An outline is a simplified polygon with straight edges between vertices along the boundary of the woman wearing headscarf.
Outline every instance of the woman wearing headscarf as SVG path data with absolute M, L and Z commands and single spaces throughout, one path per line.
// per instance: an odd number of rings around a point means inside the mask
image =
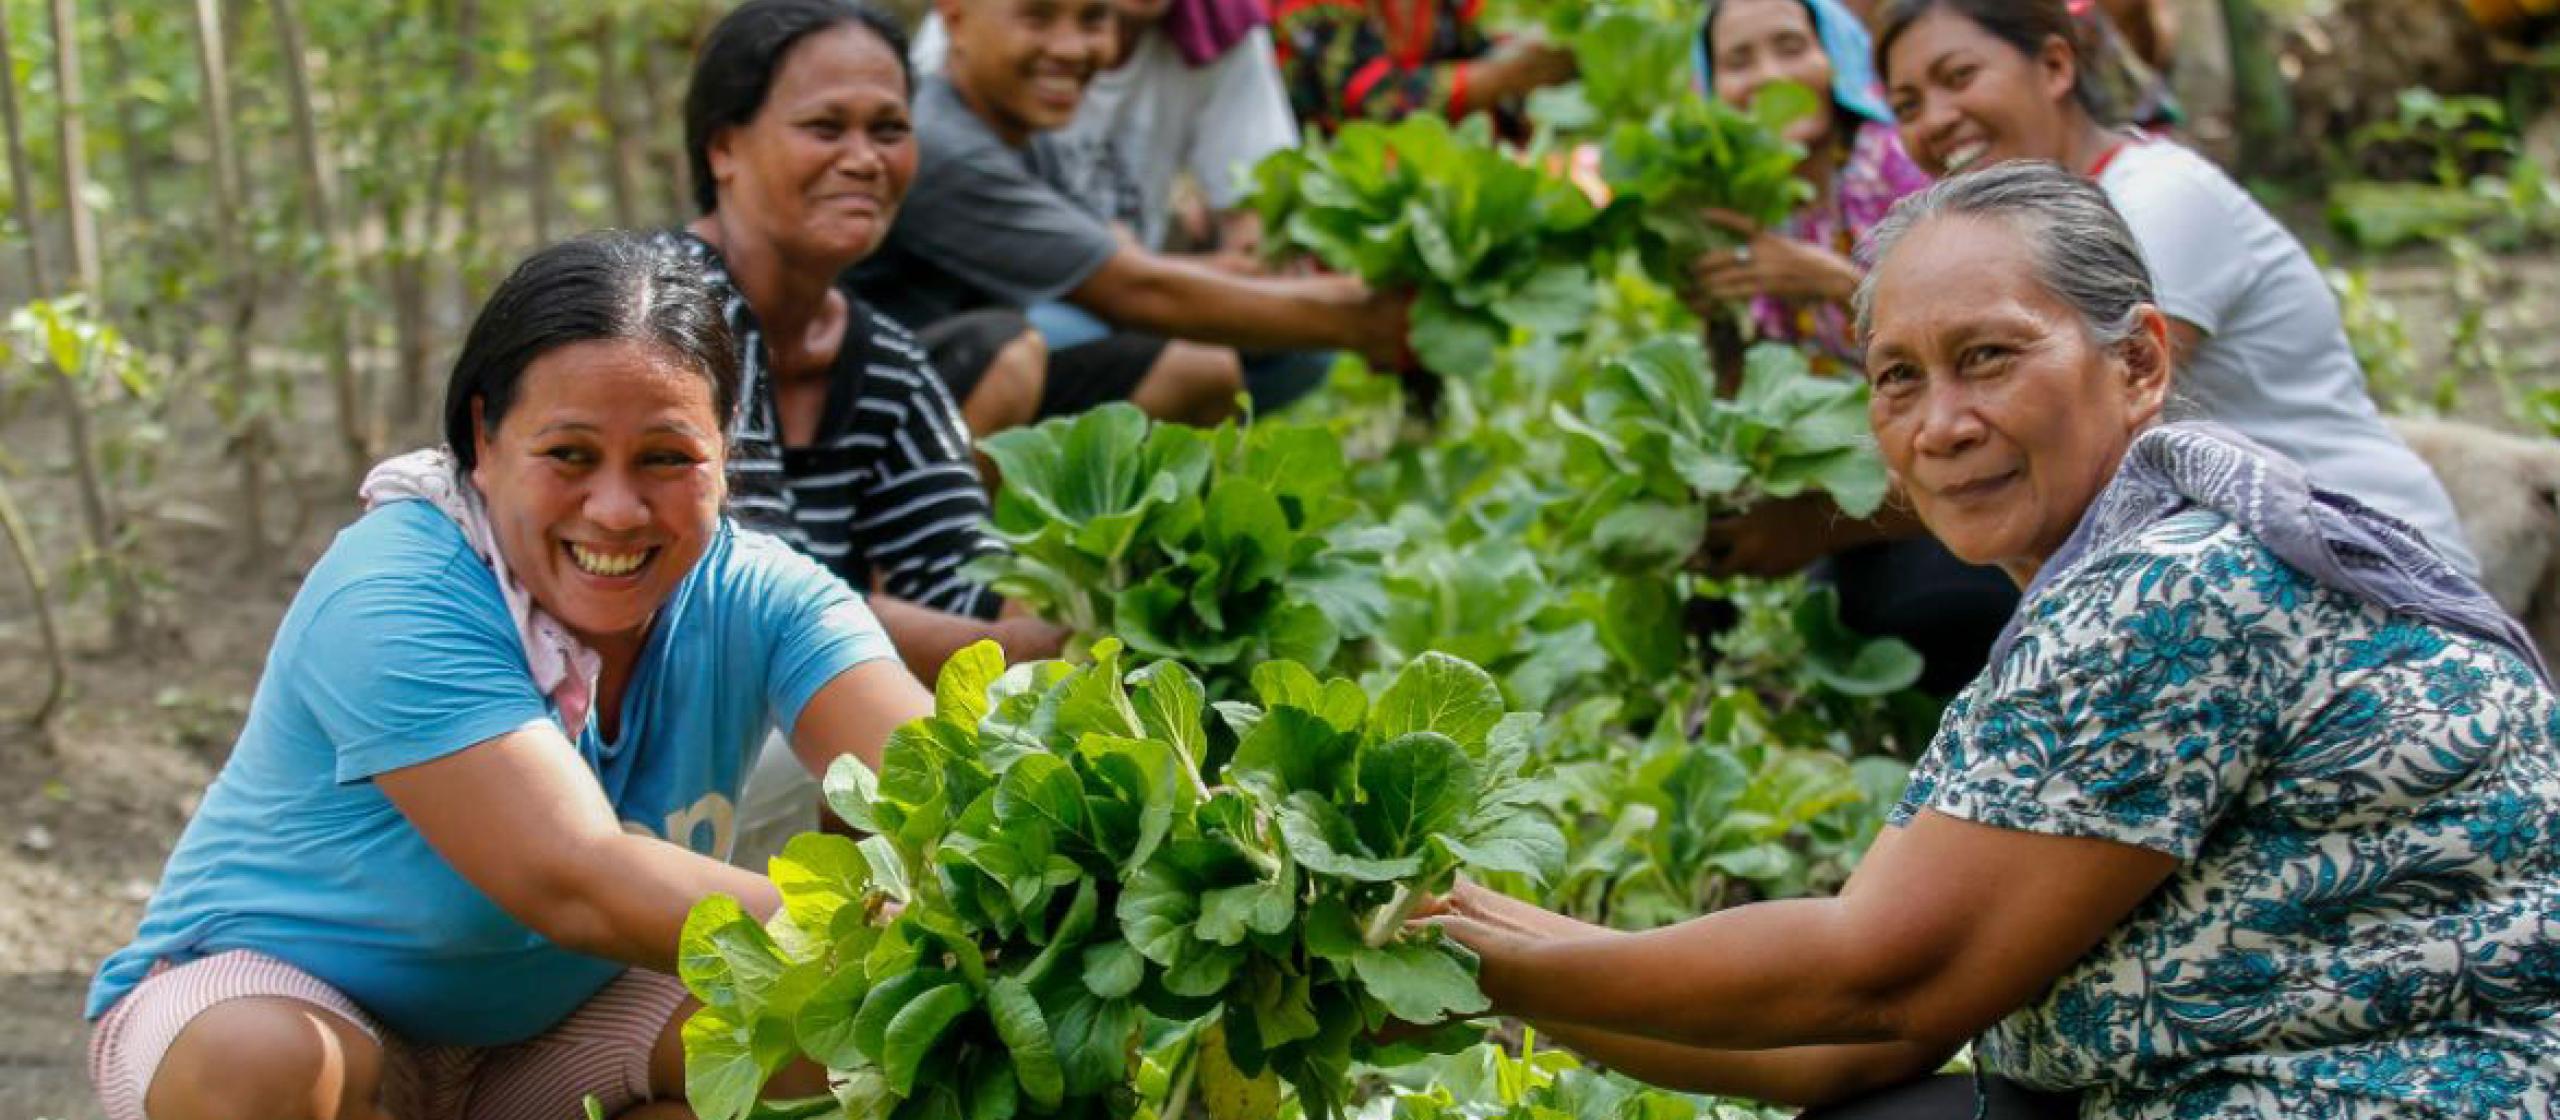
M 1851 258 L 1855 245 L 1901 198 L 1926 186 L 1930 178 L 1905 155 L 1870 62 L 1872 45 L 1865 27 L 1835 0 L 1716 0 L 1707 7 L 1694 50 L 1701 92 L 1742 108 L 1773 81 L 1792 81 L 1823 95 L 1823 108 L 1796 121 L 1786 135 L 1808 152 L 1796 175 L 1813 186 L 1815 197 L 1779 226 L 1762 231 L 1737 214 L 1717 213 L 1710 217 L 1749 239 L 1737 249 L 1702 254 L 1693 264 L 1694 298 L 1708 304 L 1747 299 L 1760 337 L 1814 345 L 1838 362 L 1855 360 L 1846 307 L 1862 271 Z

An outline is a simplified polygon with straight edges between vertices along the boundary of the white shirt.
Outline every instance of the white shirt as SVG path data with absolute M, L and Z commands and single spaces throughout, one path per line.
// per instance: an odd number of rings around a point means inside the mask
M 2200 329 L 2205 338 L 2178 373 L 2172 392 L 2190 416 L 2222 422 L 2303 465 L 2315 485 L 2350 495 L 2415 527 L 2457 568 L 2476 577 L 2479 570 L 2447 493 L 2428 467 L 2384 422 L 2345 335 L 2336 299 L 2302 245 L 2220 169 L 2181 145 L 2155 141 L 2127 143 L 2106 166 L 2097 181 L 2126 220 L 2150 266 L 2163 313 Z
M 1257 28 L 1220 57 L 1198 68 L 1187 64 L 1168 36 L 1154 28 L 1139 34 L 1128 60 L 1095 76 L 1073 121 L 1056 135 L 1065 158 L 1065 174 L 1081 198 L 1105 215 L 1130 225 L 1149 249 L 1161 248 L 1169 228 L 1172 188 L 1179 173 L 1187 170 L 1199 184 L 1212 210 L 1224 211 L 1240 205 L 1249 193 L 1247 177 L 1251 167 L 1273 151 L 1296 146 L 1297 130 L 1267 28 Z M 916 36 L 910 55 L 920 72 L 940 71 L 949 41 L 938 15 L 929 14 Z

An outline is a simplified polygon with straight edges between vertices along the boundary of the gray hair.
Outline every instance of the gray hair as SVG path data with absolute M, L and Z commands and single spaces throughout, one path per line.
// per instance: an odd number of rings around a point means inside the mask
M 1948 178 L 1902 200 L 1867 236 L 1859 255 L 1869 267 L 1853 298 L 1858 333 L 1863 337 L 1872 330 L 1875 298 L 1875 269 L 1913 229 L 1941 216 L 1973 216 L 2000 220 L 2029 243 L 2042 285 L 2074 308 L 2091 336 L 2103 347 L 2131 337 L 2140 326 L 2142 308 L 2156 303 L 2153 279 L 2133 234 L 2099 187 L 2048 162 L 2018 160 Z

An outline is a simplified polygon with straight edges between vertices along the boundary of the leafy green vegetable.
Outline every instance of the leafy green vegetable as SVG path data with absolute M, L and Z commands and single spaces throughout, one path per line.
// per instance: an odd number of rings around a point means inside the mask
M 1306 146 L 1274 153 L 1255 169 L 1255 204 L 1276 247 L 1308 252 L 1336 271 L 1360 276 L 1377 290 L 1416 292 L 1409 343 L 1423 364 L 1446 378 L 1480 377 L 1517 331 L 1550 335 L 1573 331 L 1591 311 L 1594 253 L 1621 238 L 1600 209 L 1563 175 L 1535 162 L 1519 161 L 1491 144 L 1489 119 L 1478 116 L 1454 127 L 1436 115 L 1418 114 L 1391 125 L 1358 122 L 1345 126 L 1328 144 L 1310 135 Z
M 1578 136 L 1605 132 L 1613 122 L 1644 119 L 1658 108 L 1689 93 L 1694 77 L 1691 53 L 1704 6 L 1696 0 L 1553 0 L 1543 4 L 1515 5 L 1514 16 L 1534 20 L 1548 40 L 1571 50 L 1578 64 L 1577 81 L 1530 94 L 1525 110 L 1540 127 Z
M 1777 225 L 1813 197 L 1813 187 L 1794 174 L 1806 153 L 1783 134 L 1794 120 L 1828 108 L 1823 96 L 1794 82 L 1775 82 L 1761 89 L 1748 110 L 1732 108 L 1718 99 L 1688 93 L 1641 119 L 1619 121 L 1606 135 L 1601 172 L 1617 200 L 1640 207 L 1643 227 L 1652 237 L 1647 257 L 1657 276 L 1679 277 L 1699 252 L 1731 244 L 1734 236 L 1700 218 L 1699 211 L 1711 207 L 1735 212 L 1764 227 Z
M 937 691 L 936 713 L 893 734 L 876 780 L 843 760 L 826 786 L 831 805 L 875 833 L 880 859 L 836 837 L 800 837 L 773 866 L 787 905 L 769 924 L 756 922 L 725 897 L 704 901 L 688 921 L 679 953 L 681 977 L 706 1006 L 685 1029 L 695 1108 L 713 1120 L 746 1116 L 766 1078 L 800 1054 L 835 1071 L 848 1117 L 1081 1116 L 1110 1112 L 1145 1016 L 1216 1023 L 1217 1058 L 1248 1084 L 1221 1086 L 1220 1099 L 1281 1078 L 1318 1117 L 1336 1110 L 1360 1036 L 1396 1017 L 1428 1022 L 1484 1009 L 1471 955 L 1437 934 L 1404 928 L 1414 904 L 1464 872 L 1540 876 L 1561 867 L 1564 840 L 1540 810 L 1532 715 L 1508 712 L 1490 675 L 1444 654 L 1419 656 L 1373 692 L 1280 660 L 1250 673 L 1253 700 L 1218 704 L 1216 716 L 1244 730 L 1222 771 L 1202 768 L 1212 711 L 1197 680 L 1170 661 L 1124 673 L 1118 642 L 1102 640 L 1085 667 L 1040 662 L 997 673 L 991 644 L 955 656 Z M 894 879 L 909 895 L 893 916 L 884 904 Z
M 1648 342 L 1605 368 L 1577 411 L 1556 406 L 1554 421 L 1577 440 L 1571 471 L 1601 497 L 1588 503 L 1582 517 L 1604 561 L 1621 570 L 1644 571 L 1678 565 L 1693 551 L 1709 517 L 1816 490 L 1827 492 L 1849 517 L 1873 514 L 1885 495 L 1886 479 L 1865 424 L 1865 388 L 1857 382 L 1813 376 L 1801 352 L 1767 344 L 1750 350 L 1740 391 L 1730 400 L 1714 397 L 1702 347 L 1691 337 L 1671 336 Z
M 1338 441 L 1323 429 L 1270 423 L 1206 431 L 1149 421 L 1131 405 L 1116 403 L 1087 413 L 997 435 L 983 445 L 1006 479 L 995 508 L 995 530 L 1013 550 L 980 560 L 973 570 L 1010 598 L 1019 599 L 1089 639 L 1115 633 L 1136 653 L 1175 660 L 1210 674 L 1215 696 L 1235 695 L 1253 665 L 1276 658 L 1328 665 L 1343 642 L 1365 637 L 1385 607 L 1376 574 L 1385 538 L 1357 523 L 1358 505 L 1338 492 L 1347 470 Z

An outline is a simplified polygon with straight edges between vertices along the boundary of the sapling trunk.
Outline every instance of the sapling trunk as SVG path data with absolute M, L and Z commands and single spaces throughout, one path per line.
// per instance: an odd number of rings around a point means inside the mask
M 603 153 L 616 222 L 622 229 L 638 228 L 640 223 L 638 193 L 633 166 L 634 139 L 624 121 L 624 80 L 615 51 L 619 21 L 609 12 L 598 20 L 592 41 L 596 53 L 598 111 L 605 128 L 607 141 Z
M 120 134 L 119 160 L 128 196 L 120 201 L 120 212 L 147 225 L 155 220 L 147 170 L 142 157 L 141 132 L 133 112 L 138 99 L 128 90 L 132 68 L 125 41 L 132 32 L 116 11 L 113 0 L 94 0 L 107 29 L 104 41 L 106 68 L 116 126 Z
M 316 300 L 325 318 L 327 358 L 342 447 L 350 476 L 360 476 L 370 464 L 373 443 L 371 419 L 354 362 L 354 329 L 350 317 L 351 293 L 344 289 L 353 282 L 352 262 L 338 214 L 334 171 L 319 134 L 301 23 L 295 0 L 268 0 L 281 51 L 297 151 L 311 225 L 320 231 L 326 245 L 331 284 Z
M 98 315 L 103 309 L 102 272 L 95 215 L 88 202 L 83 94 L 73 0 L 51 0 L 48 10 L 54 43 L 58 101 L 58 150 L 64 206 L 70 221 L 74 279 L 78 290 L 90 298 L 89 313 Z M 57 383 L 82 511 L 92 551 L 104 561 L 112 646 L 121 651 L 138 642 L 140 623 L 139 589 L 124 563 L 119 518 L 106 488 L 95 449 L 78 370 L 61 370 Z
M 4 479 L 0 479 L 0 532 L 4 532 L 29 590 L 48 667 L 48 688 L 35 709 L 24 718 L 27 725 L 41 729 L 48 726 L 66 691 L 68 672 L 67 658 L 53 613 L 44 566 L 38 558 L 32 536 Z
M 530 135 L 523 172 L 527 183 L 534 244 L 549 244 L 553 209 L 552 170 L 547 153 L 552 149 L 548 105 L 552 83 L 554 49 L 548 38 L 549 25 L 545 5 L 535 4 L 527 8 L 529 47 L 535 60 L 529 77 Z
M 244 573 L 270 562 L 265 460 L 269 452 L 268 416 L 252 371 L 249 333 L 257 312 L 256 269 L 248 260 L 239 226 L 242 214 L 240 169 L 234 142 L 220 0 L 196 0 L 193 6 L 198 65 L 204 94 L 206 124 L 213 157 L 216 243 L 232 305 L 225 342 L 224 392 L 229 401 L 230 449 L 238 475 L 237 566 Z

